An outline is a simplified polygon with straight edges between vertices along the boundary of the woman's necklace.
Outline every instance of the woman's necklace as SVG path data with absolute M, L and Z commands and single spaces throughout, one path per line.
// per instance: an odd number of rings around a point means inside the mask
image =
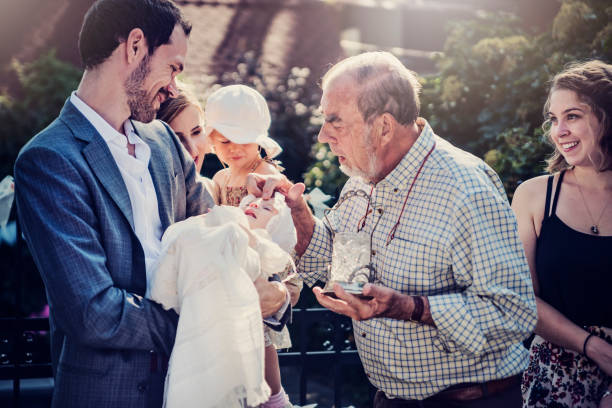
M 611 199 L 607 199 L 603 208 L 599 216 L 595 222 L 595 220 L 588 206 L 584 195 L 577 177 L 574 169 L 573 173 L 576 183 L 582 198 L 583 203 L 592 222 L 590 229 L 593 234 L 599 234 L 599 229 L 598 224 L 606 210 Z

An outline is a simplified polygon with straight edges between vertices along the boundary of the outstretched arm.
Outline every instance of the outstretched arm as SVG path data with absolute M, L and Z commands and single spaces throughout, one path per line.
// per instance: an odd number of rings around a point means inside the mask
M 273 175 L 263 175 L 252 173 L 247 177 L 247 191 L 257 197 L 262 197 L 267 200 L 272 197 L 276 190 L 285 196 L 285 200 L 287 204 L 291 209 L 292 216 L 297 232 L 298 241 L 295 249 L 298 256 L 302 255 L 308 246 L 314 232 L 315 220 L 303 196 L 305 185 L 301 183 L 292 184 L 284 175 L 279 174 Z

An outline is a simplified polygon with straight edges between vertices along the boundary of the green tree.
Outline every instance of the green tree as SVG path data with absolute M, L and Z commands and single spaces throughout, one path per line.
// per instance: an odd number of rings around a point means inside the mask
M 21 96 L 16 97 L 5 92 L 0 93 L 0 121 L 2 128 L 0 135 L 0 174 L 12 173 L 12 167 L 20 149 L 29 139 L 45 127 L 57 116 L 70 92 L 77 88 L 81 75 L 81 71 L 72 65 L 56 58 L 55 51 L 51 50 L 34 61 L 29 63 L 12 62 L 11 68 L 17 75 L 20 88 L 17 93 Z
M 542 34 L 532 34 L 522 30 L 516 17 L 501 13 L 481 14 L 477 20 L 458 22 L 452 25 L 443 53 L 436 58 L 440 73 L 435 76 L 423 79 L 423 114 L 440 135 L 482 157 L 498 171 L 510 196 L 520 182 L 543 172 L 545 159 L 551 150 L 540 129 L 543 118 L 542 112 L 549 80 L 569 62 L 597 58 L 609 62 L 612 56 L 612 27 L 609 22 L 612 12 L 609 2 L 598 0 L 564 0 L 549 29 Z
M 597 58 L 609 62 L 612 58 L 612 7 L 607 0 L 563 0 L 560 8 L 547 30 L 538 34 L 526 31 L 517 17 L 507 13 L 479 13 L 475 19 L 455 22 L 450 25 L 443 52 L 435 57 L 440 73 L 419 79 L 423 83 L 421 116 L 427 119 L 438 134 L 464 149 L 484 158 L 499 174 L 510 197 L 520 182 L 544 172 L 545 158 L 552 151 L 542 134 L 541 126 L 543 119 L 542 111 L 550 79 L 569 62 Z M 321 187 L 327 194 L 335 194 L 344 179 L 338 172 L 337 161 L 328 155 L 325 146 L 316 146 L 313 150 L 314 162 L 304 177 L 308 185 Z

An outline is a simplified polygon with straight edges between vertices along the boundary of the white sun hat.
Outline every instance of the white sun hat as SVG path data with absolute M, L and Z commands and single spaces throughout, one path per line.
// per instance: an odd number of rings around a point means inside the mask
M 268 136 L 268 132 L 271 122 L 270 113 L 265 98 L 254 89 L 244 85 L 231 85 L 220 88 L 208 97 L 205 109 L 206 123 L 205 130 L 208 137 L 215 129 L 233 143 L 242 144 L 256 143 L 265 150 L 267 157 L 273 158 L 282 152 L 281 146 Z

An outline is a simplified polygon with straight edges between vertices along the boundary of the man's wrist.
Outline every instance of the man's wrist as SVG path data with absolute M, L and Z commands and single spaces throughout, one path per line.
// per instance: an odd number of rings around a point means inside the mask
M 292 216 L 297 232 L 298 241 L 295 247 L 295 249 L 297 256 L 302 256 L 308 247 L 314 233 L 315 225 L 314 217 L 305 200 L 302 197 L 301 204 L 296 206 L 291 209 Z
M 435 323 L 432 318 L 429 302 L 427 296 L 412 296 L 404 295 L 409 299 L 408 302 L 409 306 L 405 315 L 404 319 L 413 322 L 426 324 L 435 327 Z
M 413 309 L 411 314 L 409 320 L 413 322 L 421 322 L 423 316 L 424 310 L 424 302 L 421 296 L 411 296 L 413 303 Z
M 381 317 L 386 317 L 398 320 L 409 320 L 412 313 L 413 307 L 411 297 L 407 295 L 396 292 L 393 294 L 389 303 L 389 307 Z

